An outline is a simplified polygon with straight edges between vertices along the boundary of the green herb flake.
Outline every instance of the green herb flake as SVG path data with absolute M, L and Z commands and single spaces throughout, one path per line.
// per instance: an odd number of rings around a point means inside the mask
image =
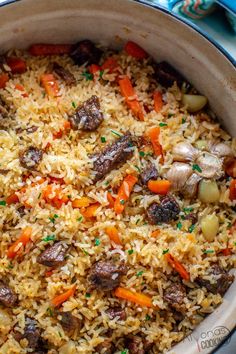
M 192 166 L 192 170 L 195 171 L 197 171 L 201 173 L 202 171 L 202 170 L 198 164 L 193 164 Z
M 38 198 L 39 200 L 42 194 L 41 191 L 38 196 Z
M 168 124 L 166 123 L 161 122 L 160 124 L 159 122 L 159 126 L 162 127 L 168 126 Z
M 102 79 L 102 78 L 104 71 L 105 70 L 100 70 L 99 74 L 99 78 Z
M 79 222 L 81 222 L 83 219 L 83 217 L 81 216 L 76 220 Z
M 192 224 L 189 228 L 188 230 L 191 234 L 195 228 L 195 224 Z
M 137 169 L 139 173 L 141 173 L 141 169 L 136 165 L 133 166 Z
M 54 315 L 53 310 L 51 307 L 48 307 L 46 311 L 49 316 L 52 317 L 53 317 L 53 313 Z
M 147 321 L 151 320 L 151 317 L 147 314 L 145 318 Z
M 140 271 L 136 273 L 136 276 L 139 277 L 143 275 L 144 271 Z
M 113 130 L 111 130 L 111 134 L 112 133 L 117 136 L 120 137 L 123 135 Z
M 71 195 L 67 195 L 68 199 L 71 199 L 73 197 Z
M 165 251 L 164 249 L 162 253 L 163 255 L 168 253 L 169 251 L 169 249 L 166 249 Z
M 183 208 L 184 213 L 187 213 L 185 214 L 192 212 L 194 209 L 191 207 L 185 207 L 187 208 Z
M 236 246 L 236 242 L 234 242 L 234 246 Z
M 86 79 L 86 81 L 90 81 L 93 80 L 93 74 L 92 74 L 88 72 L 84 72 L 83 74 L 82 72 L 82 77 L 83 75 Z
M 13 265 L 11 261 L 10 261 L 7 267 L 9 269 L 13 269 L 14 266 Z
M 76 276 L 73 276 L 71 280 L 71 283 L 74 284 L 75 283 L 77 279 Z
M 120 202 L 120 204 L 124 205 L 125 204 L 125 200 L 121 199 Z
M 206 254 L 210 254 L 214 253 L 214 250 L 209 249 L 207 250 L 203 250 L 203 253 Z
M 135 250 L 131 249 L 129 251 L 128 249 L 128 254 L 131 255 L 135 252 L 133 251 Z
M 140 219 L 137 219 L 136 223 L 135 224 L 137 225 L 139 223 Z
M 183 117 L 182 119 L 182 123 L 183 125 L 186 121 L 186 118 Z
M 101 142 L 104 143 L 106 142 L 106 138 L 102 136 L 101 138 Z
M 139 154 L 142 158 L 143 157 L 145 156 L 145 152 L 144 151 L 140 151 Z
M 99 246 L 101 242 L 100 241 L 99 239 L 95 238 L 95 246 Z
M 230 229 L 232 227 L 232 223 L 229 222 L 227 226 L 227 229 Z
M 54 241 L 56 237 L 55 236 L 54 234 L 50 235 L 49 235 L 42 239 L 42 241 L 46 242 L 53 241 Z
M 73 108 L 76 108 L 76 104 L 73 100 L 72 103 L 71 103 Z
M 129 353 L 128 349 L 125 349 L 121 351 L 120 354 L 128 354 Z
M 58 331 L 58 335 L 62 338 L 62 334 L 59 332 Z
M 6 206 L 6 201 L 2 201 L 4 200 L 0 201 L 0 205 L 2 206 Z
M 87 255 L 88 255 L 88 252 L 83 248 L 81 248 L 84 254 Z
M 86 293 L 85 296 L 86 298 L 90 298 L 91 296 L 91 294 L 90 293 Z
M 178 222 L 177 225 L 176 225 L 179 230 L 181 230 L 182 226 L 182 223 L 180 222 Z

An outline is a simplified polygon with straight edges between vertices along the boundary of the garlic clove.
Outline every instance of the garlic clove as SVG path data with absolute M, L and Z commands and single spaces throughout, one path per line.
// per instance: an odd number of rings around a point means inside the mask
M 197 158 L 198 154 L 199 154 L 198 150 L 193 147 L 189 142 L 181 142 L 174 146 L 174 147 L 172 151 L 174 160 L 177 161 L 183 162 L 192 161 Z
M 184 94 L 182 98 L 182 102 L 186 107 L 189 112 L 194 113 L 202 109 L 207 103 L 207 99 L 205 96 L 199 95 Z
M 199 169 L 200 170 L 196 170 L 196 173 L 202 177 L 209 179 L 212 178 L 217 179 L 221 177 L 224 173 L 223 170 L 223 160 L 212 154 L 207 152 L 202 152 L 196 161 L 196 165 L 198 165 Z
M 197 193 L 198 189 L 198 185 L 201 179 L 201 177 L 195 173 L 193 173 L 188 179 L 183 187 L 182 191 L 181 192 L 186 196 L 190 198 L 194 197 Z
M 217 155 L 219 157 L 230 157 L 234 156 L 233 152 L 230 146 L 225 143 L 221 142 L 216 144 L 215 144 L 210 148 L 210 152 L 213 154 Z
M 185 184 L 187 180 L 193 172 L 191 166 L 188 164 L 181 162 L 174 162 L 171 167 L 166 174 L 166 178 L 171 182 L 171 188 L 174 190 L 180 190 Z

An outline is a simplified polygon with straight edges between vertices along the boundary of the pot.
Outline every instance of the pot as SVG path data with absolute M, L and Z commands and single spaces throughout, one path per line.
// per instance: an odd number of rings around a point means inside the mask
M 105 0 L 101 1 L 91 0 L 22 0 L 18 1 L 4 1 L 0 10 L 1 38 L 0 43 L 2 52 L 14 47 L 23 49 L 33 43 L 74 43 L 82 39 L 88 38 L 106 45 L 117 48 L 122 46 L 127 39 L 135 41 L 144 48 L 154 58 L 159 61 L 164 59 L 169 62 L 179 71 L 203 94 L 208 97 L 211 107 L 222 124 L 232 135 L 236 136 L 236 74 L 235 61 L 213 42 L 208 40 L 200 31 L 195 29 L 180 18 L 157 6 L 148 6 L 141 3 L 127 0 Z M 234 329 L 236 314 L 236 281 L 226 294 L 223 303 L 196 328 L 192 334 L 172 349 L 170 353 L 180 354 L 184 352 L 190 354 L 209 353 Z

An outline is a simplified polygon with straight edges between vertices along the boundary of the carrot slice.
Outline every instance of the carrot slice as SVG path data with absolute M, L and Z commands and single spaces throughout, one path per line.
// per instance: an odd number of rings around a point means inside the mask
M 102 68 L 98 65 L 96 64 L 91 64 L 89 67 L 89 72 L 94 75 L 96 73 L 100 71 L 101 69 Z
M 69 299 L 70 297 L 74 295 L 76 288 L 75 284 L 74 286 L 65 292 L 61 294 L 54 297 L 51 302 L 54 307 L 58 307 L 63 303 Z
M 87 207 L 83 212 L 81 209 L 81 214 L 86 218 L 91 218 L 95 217 L 95 214 L 100 204 L 98 203 L 91 205 Z
M 71 123 L 69 121 L 65 120 L 61 129 L 57 132 L 53 133 L 53 138 L 56 139 L 62 138 L 63 135 L 68 132 L 71 128 Z
M 236 159 L 233 160 L 232 160 L 226 165 L 226 169 L 225 169 L 227 174 L 232 177 L 235 178 L 236 178 Z
M 68 54 L 71 52 L 72 46 L 73 45 L 67 44 L 34 44 L 29 47 L 29 53 L 34 56 L 41 56 L 60 55 Z
M 171 265 L 171 267 L 174 269 L 179 273 L 182 278 L 188 281 L 190 279 L 190 275 L 189 274 L 183 265 L 177 260 L 169 253 L 165 254 L 166 261 Z
M 137 59 L 143 59 L 148 57 L 148 53 L 142 48 L 139 45 L 134 42 L 130 41 L 128 41 L 125 46 L 124 49 L 128 55 L 129 55 Z
M 232 199 L 232 201 L 236 199 L 236 179 L 232 179 L 230 183 L 229 192 L 230 190 L 229 197 L 231 201 Z
M 15 74 L 19 73 L 19 74 L 23 73 L 27 70 L 26 63 L 24 60 L 16 57 L 9 57 L 7 58 L 6 59 L 7 64 L 10 68 L 12 73 Z
M 160 234 L 160 230 L 158 229 L 153 231 L 152 230 L 151 236 L 154 237 L 158 237 Z
M 119 67 L 119 66 L 116 59 L 112 57 L 110 57 L 105 60 L 105 61 L 102 65 L 102 67 L 101 65 L 102 70 L 108 70 L 109 73 L 113 73 L 115 70 L 116 72 Z
M 161 92 L 157 91 L 155 91 L 153 95 L 154 101 L 154 109 L 157 113 L 160 112 L 163 107 L 163 103 L 162 96 Z
M 50 185 L 47 185 L 42 194 L 42 198 L 49 204 L 58 209 L 60 209 L 62 205 L 68 203 L 69 199 L 66 195 L 64 195 L 62 190 L 61 187 L 54 189 L 53 190 L 52 185 L 48 184 Z
M 0 89 L 3 88 L 5 88 L 6 84 L 9 80 L 9 78 L 8 74 L 4 73 L 0 75 Z
M 21 234 L 19 238 L 10 246 L 7 253 L 7 257 L 11 259 L 15 258 L 15 256 L 22 252 L 22 247 L 26 245 L 30 240 L 32 233 L 32 229 L 31 227 L 27 227 L 23 229 Z
M 166 180 L 149 180 L 148 182 L 148 186 L 149 190 L 156 194 L 165 195 L 169 192 L 171 184 L 170 181 Z
M 23 92 L 22 95 L 24 97 L 28 97 L 29 96 L 27 92 L 25 90 L 24 86 L 20 84 L 16 84 L 15 87 L 16 89 Z
M 13 193 L 6 198 L 6 202 L 8 205 L 18 203 L 19 201 L 19 199 L 17 195 L 15 194 L 17 193 Z
M 121 92 L 121 93 L 125 98 L 126 103 L 133 113 L 138 119 L 142 121 L 144 120 L 144 116 L 142 108 L 139 102 L 135 97 L 136 95 L 134 89 L 130 80 L 128 76 L 125 76 L 125 77 L 120 80 L 119 79 L 119 84 Z
M 107 199 L 109 203 L 109 207 L 112 208 L 114 207 L 115 200 L 110 192 L 108 192 L 107 195 Z
M 134 186 L 137 182 L 138 179 L 135 176 L 131 175 L 127 175 L 121 185 L 119 189 L 117 197 L 114 204 L 114 209 L 117 214 L 121 214 L 123 211 L 125 207 L 125 202 L 128 200 Z
M 232 254 L 232 249 L 228 247 L 226 247 L 226 248 L 221 250 L 221 252 L 224 256 L 228 256 Z
M 91 204 L 92 200 L 90 198 L 86 197 L 80 197 L 82 198 L 74 199 L 72 202 L 72 207 L 74 208 L 78 208 L 87 207 Z
M 127 289 L 122 287 L 119 287 L 115 289 L 114 293 L 117 297 L 128 301 L 133 302 L 141 306 L 146 307 L 151 307 L 153 306 L 152 302 L 152 298 L 144 294 L 131 291 Z
M 159 141 L 160 132 L 160 128 L 158 127 L 153 127 L 155 128 L 151 128 L 147 133 L 147 134 L 150 139 L 152 144 L 153 150 L 156 156 L 161 156 L 160 161 L 162 164 L 164 161 L 163 150 L 161 145 Z
M 121 242 L 117 228 L 113 226 L 110 226 L 105 229 L 106 234 L 109 236 L 110 240 L 119 245 L 122 245 L 122 242 Z
M 41 77 L 41 81 L 42 85 L 44 88 L 49 97 L 54 97 L 58 96 L 59 91 L 59 87 L 58 83 L 53 74 L 43 74 Z

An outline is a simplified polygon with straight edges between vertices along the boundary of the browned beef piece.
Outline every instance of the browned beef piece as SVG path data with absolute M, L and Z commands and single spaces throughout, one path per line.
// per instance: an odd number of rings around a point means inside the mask
M 114 345 L 111 341 L 111 339 L 105 339 L 104 341 L 97 346 L 95 350 L 97 352 L 95 353 L 104 354 L 111 354 L 115 353 L 115 349 Z
M 126 346 L 129 351 L 129 354 L 145 354 L 149 353 L 152 348 L 154 344 L 154 343 L 149 342 L 145 339 L 140 336 L 136 335 L 132 336 L 130 336 L 126 338 L 125 343 L 126 341 Z
M 20 206 L 17 210 L 17 212 L 21 218 L 22 217 L 25 215 L 25 206 L 24 205 Z
M 167 223 L 174 220 L 177 220 L 180 210 L 179 206 L 177 202 L 173 197 L 169 196 L 164 196 L 166 197 L 161 198 L 160 204 L 156 203 L 157 202 L 152 203 L 146 210 L 148 219 L 151 224 L 163 223 Z
M 104 118 L 100 107 L 100 103 L 98 97 L 94 95 L 93 95 L 80 106 L 79 106 L 74 114 L 68 117 L 68 118 L 71 123 L 73 129 L 87 131 L 95 131 L 99 126 L 102 122 Z
M 98 64 L 102 54 L 101 50 L 95 46 L 93 42 L 89 40 L 82 40 L 73 46 L 70 56 L 77 65 L 82 65 L 86 63 L 87 65 L 94 64 Z
M 212 281 L 208 280 L 209 279 L 204 279 L 204 275 L 203 277 L 199 277 L 195 280 L 200 286 L 204 286 L 207 290 L 214 294 L 218 294 L 218 293 L 222 296 L 223 296 L 233 282 L 235 277 L 233 276 L 235 275 L 230 274 L 225 270 L 218 265 L 220 264 L 214 263 L 209 269 L 206 275 L 209 277 L 209 274 L 212 278 Z
M 118 265 L 111 261 L 99 261 L 93 265 L 90 271 L 89 276 L 88 278 L 93 287 L 102 290 L 106 291 L 110 291 L 118 287 L 121 281 L 121 277 L 126 274 L 127 270 L 126 266 L 122 263 Z
M 54 62 L 53 65 L 53 70 L 59 78 L 61 78 L 64 82 L 65 80 L 66 85 L 70 86 L 75 85 L 76 81 L 76 80 L 73 74 L 68 70 L 64 68 L 56 62 Z
M 185 81 L 188 85 L 189 85 L 183 76 L 174 68 L 168 63 L 164 61 L 159 63 L 154 66 L 155 74 L 157 80 L 160 84 L 166 88 L 171 87 L 175 81 L 180 88 Z
M 9 171 L 10 173 L 10 169 L 0 169 L 0 174 L 3 175 L 7 175 L 8 173 Z
M 158 172 L 154 164 L 151 163 L 150 162 L 142 172 L 140 176 L 142 182 L 145 186 L 147 184 L 149 180 L 156 180 L 158 177 Z
M 134 139 L 128 131 L 127 133 L 118 139 L 113 143 L 105 148 L 102 152 L 93 156 L 94 160 L 93 166 L 93 170 L 96 172 L 95 181 L 98 181 L 119 165 L 120 163 L 125 162 L 132 156 L 134 149 Z
M 186 295 L 186 290 L 184 286 L 180 283 L 172 283 L 164 292 L 164 300 L 169 303 L 170 306 L 174 308 L 178 311 L 181 311 L 181 304 L 182 306 L 184 302 L 184 298 Z
M 0 282 L 0 303 L 7 307 L 11 307 L 15 305 L 17 301 L 17 297 L 16 295 L 11 288 L 2 282 Z
M 47 247 L 37 258 L 37 262 L 46 266 L 51 267 L 55 267 L 53 268 L 60 266 L 64 264 L 66 255 L 69 249 L 69 246 L 65 243 L 61 241 L 57 242 L 51 246 Z
M 75 331 L 79 331 L 81 328 L 81 320 L 76 317 L 72 315 L 70 311 L 65 311 L 67 312 L 59 312 L 58 314 L 61 316 L 60 323 L 62 327 L 67 333 L 68 335 L 72 335 Z
M 38 165 L 42 159 L 43 155 L 43 151 L 42 150 L 32 146 L 31 146 L 19 154 L 19 156 L 20 164 L 25 168 L 30 170 L 34 170 Z
M 125 310 L 118 306 L 117 307 L 109 308 L 106 312 L 112 321 L 114 318 L 118 318 L 120 320 L 124 320 L 122 321 L 126 320 L 126 314 Z

